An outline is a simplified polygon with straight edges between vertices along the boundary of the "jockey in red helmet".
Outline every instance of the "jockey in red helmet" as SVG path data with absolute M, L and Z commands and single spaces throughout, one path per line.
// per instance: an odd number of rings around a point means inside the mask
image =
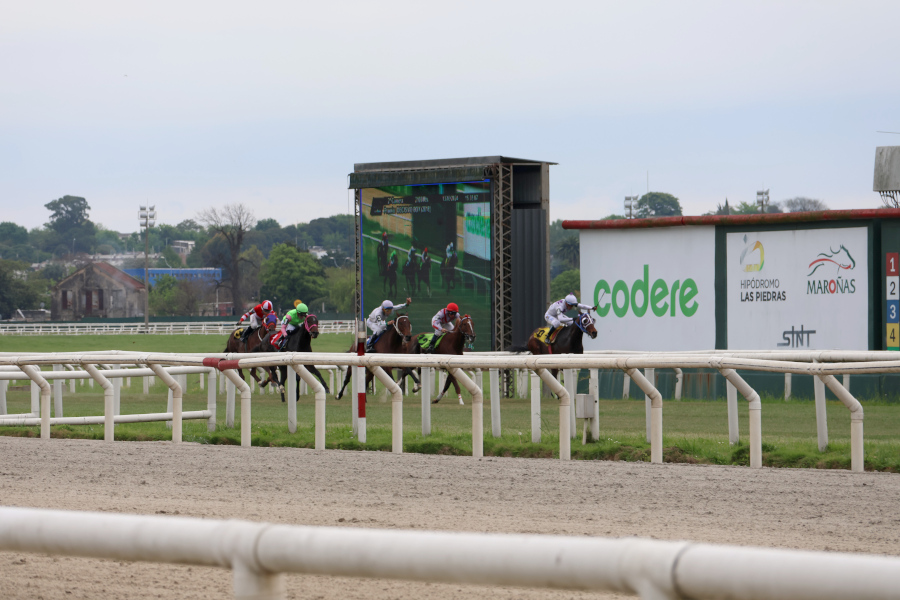
M 433 351 L 436 341 L 442 334 L 452 332 L 459 324 L 459 306 L 455 303 L 451 302 L 446 307 L 439 310 L 432 319 L 432 325 L 434 332 L 431 342 L 427 347 L 423 348 L 424 351 L 429 352 Z
M 250 334 L 261 326 L 266 316 L 273 311 L 273 306 L 270 300 L 265 300 L 251 309 L 240 318 L 238 325 L 240 326 L 244 321 L 249 319 L 249 325 L 242 334 L 241 341 L 246 342 Z

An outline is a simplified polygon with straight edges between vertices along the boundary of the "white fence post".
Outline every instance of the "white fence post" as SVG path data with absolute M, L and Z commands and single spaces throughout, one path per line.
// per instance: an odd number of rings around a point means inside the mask
M 500 402 L 499 369 L 489 369 L 490 394 L 491 410 L 492 435 L 495 439 L 501 437 L 501 423 Z
M 62 393 L 63 379 L 56 379 L 53 383 L 54 409 L 54 416 L 58 418 L 63 417 L 63 400 Z M 52 367 L 53 372 L 58 372 L 64 370 L 63 366 L 55 363 Z
M 231 378 L 227 377 L 225 386 L 226 390 L 226 427 L 230 428 L 234 428 L 235 406 L 235 386 Z
M 565 386 L 571 400 L 569 405 L 570 413 L 570 434 L 572 439 L 577 438 L 577 431 L 575 413 L 575 404 L 574 400 L 577 389 L 577 369 L 566 369 L 564 372 L 564 376 Z
M 431 398 L 433 373 L 433 369 L 429 367 L 423 367 L 421 370 L 421 404 L 422 412 L 421 416 L 422 424 L 422 435 L 425 436 L 431 435 Z
M 662 434 L 662 399 L 660 394 L 653 384 L 637 369 L 631 368 L 626 368 L 625 373 L 636 382 L 645 395 L 650 397 L 651 413 L 650 443 L 651 445 L 651 463 L 662 463 L 663 454 L 662 449 L 662 443 L 663 439 Z
M 645 392 L 645 415 L 646 437 L 646 442 L 651 443 L 652 437 L 651 433 L 652 425 L 652 401 L 650 395 Z M 644 368 L 644 376 L 650 383 L 650 385 L 655 387 L 655 373 L 654 368 Z
M 216 389 L 217 378 L 216 374 L 216 370 L 211 368 L 208 373 L 207 400 L 207 410 L 209 410 L 211 414 L 207 422 L 207 428 L 209 432 L 215 431 L 216 425 L 216 410 L 217 406 Z
M 791 398 L 792 390 L 791 391 L 792 383 L 792 373 L 784 373 L 784 396 L 785 402 Z
M 675 390 L 674 397 L 675 400 L 681 400 L 683 392 L 683 381 L 684 377 L 683 370 L 679 368 L 674 369 L 676 376 Z
M 748 400 L 749 406 L 750 468 L 762 468 L 761 431 L 761 404 L 759 394 L 750 387 L 742 377 L 733 369 L 719 369 L 720 373 L 727 379 L 729 395 L 733 391 L 735 405 L 737 401 L 736 396 L 738 390 Z M 735 417 L 737 411 L 735 406 Z M 729 425 L 731 420 L 729 417 Z
M 531 439 L 532 443 L 541 443 L 541 380 L 537 373 L 533 372 L 529 372 L 530 386 L 531 414 Z
M 726 380 L 726 396 L 727 414 L 728 436 L 730 446 L 739 443 L 739 431 L 737 407 L 737 390 L 730 380 Z
M 623 399 L 630 399 L 630 385 L 631 379 L 626 375 L 623 379 L 623 391 L 622 395 Z
M 827 449 L 828 443 L 827 409 L 825 391 L 825 384 L 820 378 L 814 376 L 815 409 L 817 428 L 817 434 L 818 448 L 821 453 Z
M 325 437 L 326 431 L 326 397 L 325 388 L 305 366 L 295 363 L 291 365 L 294 372 L 299 375 L 302 381 L 307 382 L 313 389 L 315 400 L 314 433 L 314 448 L 317 450 L 324 450 L 326 441 Z M 297 402 L 289 401 L 295 406 Z M 296 411 L 293 416 L 296 422 Z
M 122 380 L 120 377 L 112 379 L 113 391 L 113 398 L 114 414 L 118 417 L 121 413 L 121 396 Z
M 8 414 L 7 401 L 7 392 L 9 384 L 9 381 L 4 380 L 0 382 L 0 414 L 4 415 Z

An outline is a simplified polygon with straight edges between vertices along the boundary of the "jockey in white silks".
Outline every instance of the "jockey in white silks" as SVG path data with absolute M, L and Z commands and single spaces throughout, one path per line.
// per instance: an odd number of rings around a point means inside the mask
M 571 325 L 575 321 L 563 313 L 576 307 L 585 310 L 596 310 L 596 307 L 580 304 L 574 294 L 568 294 L 565 298 L 552 303 L 545 314 L 545 321 L 554 329 Z
M 371 342 L 384 332 L 394 321 L 388 320 L 391 316 L 394 310 L 399 310 L 406 307 L 411 302 L 411 298 L 407 298 L 406 303 L 394 305 L 392 301 L 388 300 L 383 301 L 381 305 L 377 307 L 371 312 L 366 321 L 367 327 L 372 330 L 372 334 L 366 341 L 367 349 L 369 349 Z

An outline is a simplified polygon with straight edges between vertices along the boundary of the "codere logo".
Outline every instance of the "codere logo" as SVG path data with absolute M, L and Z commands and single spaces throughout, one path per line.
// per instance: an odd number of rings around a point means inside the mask
M 695 299 L 698 293 L 697 283 L 692 279 L 676 280 L 670 284 L 660 278 L 656 280 L 650 285 L 649 265 L 644 264 L 643 269 L 643 278 L 635 281 L 630 288 L 624 280 L 618 280 L 612 286 L 604 279 L 597 281 L 594 290 L 594 304 L 598 306 L 597 313 L 600 317 L 607 317 L 611 308 L 616 317 L 623 318 L 630 310 L 637 317 L 643 317 L 649 308 L 656 317 L 670 316 L 674 318 L 679 310 L 686 317 L 694 316 L 700 305 Z M 601 305 L 601 296 L 606 302 Z

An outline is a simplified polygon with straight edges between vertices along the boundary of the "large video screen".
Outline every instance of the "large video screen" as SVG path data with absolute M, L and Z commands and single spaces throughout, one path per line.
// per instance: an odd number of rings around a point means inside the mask
M 492 287 L 491 194 L 489 181 L 478 181 L 427 185 L 366 188 L 361 190 L 362 307 L 365 317 L 386 298 L 399 305 L 409 296 L 413 301 L 406 311 L 410 317 L 414 333 L 431 332 L 431 320 L 437 311 L 451 302 L 458 303 L 461 313 L 472 316 L 476 334 L 475 350 L 490 351 L 492 326 Z

